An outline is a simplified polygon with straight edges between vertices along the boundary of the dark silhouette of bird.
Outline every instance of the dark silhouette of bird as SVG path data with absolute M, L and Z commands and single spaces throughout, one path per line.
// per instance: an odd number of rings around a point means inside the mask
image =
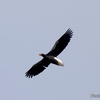
M 44 58 L 38 62 L 31 67 L 25 74 L 27 74 L 25 76 L 30 78 L 31 76 L 31 78 L 36 75 L 37 75 L 46 69 L 46 66 L 47 68 L 49 64 L 52 63 L 59 66 L 63 66 L 63 62 L 59 59 L 57 57 L 65 48 L 68 44 L 69 43 L 71 38 L 72 38 L 73 33 L 71 29 L 69 28 L 55 43 L 53 47 L 50 51 L 51 52 L 46 53 L 48 54 L 42 54 L 44 53 L 38 54 Z

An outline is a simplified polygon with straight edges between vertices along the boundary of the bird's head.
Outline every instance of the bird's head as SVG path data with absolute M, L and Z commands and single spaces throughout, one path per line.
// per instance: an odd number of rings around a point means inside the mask
M 45 57 L 45 54 L 41 53 L 40 52 L 39 56 Z

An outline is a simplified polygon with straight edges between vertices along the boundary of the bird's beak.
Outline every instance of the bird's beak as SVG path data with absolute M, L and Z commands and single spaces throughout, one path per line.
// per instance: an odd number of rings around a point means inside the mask
M 39 56 L 42 56 L 42 54 L 39 54 Z

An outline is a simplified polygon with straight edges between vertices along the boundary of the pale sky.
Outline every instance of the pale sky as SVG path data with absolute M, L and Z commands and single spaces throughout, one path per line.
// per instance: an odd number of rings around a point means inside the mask
M 89 96 L 92 94 L 100 94 L 100 0 L 34 0 L 1 0 L 0 5 L 0 59 L 1 63 L 0 64 L 0 100 L 91 100 L 95 98 Z M 69 27 L 73 30 L 73 36 L 70 42 L 66 48 L 58 57 L 60 59 L 64 62 L 64 67 L 57 66 L 52 64 L 44 71 L 38 75 L 34 77 L 29 79 L 25 77 L 25 72 L 30 69 L 32 65 L 43 58 L 37 55 L 40 53 L 45 53 L 49 52 L 56 41 Z M 96 100 L 99 100 L 100 98 L 96 98 Z

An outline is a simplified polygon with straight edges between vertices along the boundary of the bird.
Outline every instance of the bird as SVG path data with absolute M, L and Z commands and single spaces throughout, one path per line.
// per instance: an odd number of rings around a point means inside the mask
M 63 62 L 61 61 L 63 60 L 58 59 L 58 57 L 57 56 L 63 51 L 70 41 L 72 37 L 73 33 L 73 31 L 69 28 L 55 43 L 51 50 L 46 54 L 41 53 L 38 55 L 43 57 L 42 60 L 39 61 L 30 68 L 25 74 L 26 77 L 31 78 L 34 76 L 38 75 L 39 74 L 45 70 L 49 65 L 50 64 L 52 63 L 53 64 L 60 66 L 64 66 Z

